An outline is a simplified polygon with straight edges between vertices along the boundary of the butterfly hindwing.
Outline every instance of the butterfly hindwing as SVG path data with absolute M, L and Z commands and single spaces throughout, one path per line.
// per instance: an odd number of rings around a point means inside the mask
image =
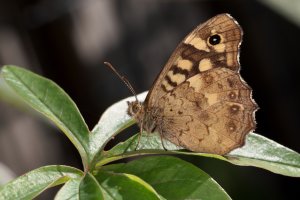
M 241 80 L 239 74 L 226 68 L 217 68 L 212 70 L 197 74 L 175 88 L 161 98 L 159 106 L 162 113 L 160 114 L 162 117 L 159 124 L 158 130 L 164 138 L 180 146 L 182 146 L 192 151 L 211 153 L 224 154 L 244 144 L 245 135 L 255 127 L 255 122 L 253 117 L 253 113 L 256 108 L 256 104 L 251 100 L 251 90 L 248 85 Z

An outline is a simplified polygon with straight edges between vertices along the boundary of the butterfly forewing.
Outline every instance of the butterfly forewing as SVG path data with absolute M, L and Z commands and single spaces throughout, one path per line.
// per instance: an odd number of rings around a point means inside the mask
M 156 100 L 157 102 L 161 96 L 175 88 L 175 87 L 189 78 L 201 72 L 208 70 L 212 68 L 225 67 L 235 71 L 239 71 L 239 64 L 238 60 L 239 48 L 242 38 L 242 30 L 235 20 L 228 14 L 221 14 L 214 17 L 197 27 L 178 45 L 165 66 L 155 81 L 145 102 L 149 105 L 154 105 Z M 210 37 L 216 35 L 220 36 L 221 42 L 215 45 L 210 45 L 209 42 Z

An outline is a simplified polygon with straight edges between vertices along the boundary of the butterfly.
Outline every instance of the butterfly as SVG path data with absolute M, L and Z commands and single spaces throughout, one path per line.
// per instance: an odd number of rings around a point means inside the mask
M 243 31 L 235 19 L 226 13 L 215 16 L 197 27 L 189 34 L 184 39 L 177 47 L 164 67 L 156 79 L 145 100 L 143 103 L 137 100 L 132 102 L 128 102 L 128 114 L 136 120 L 142 131 L 144 130 L 149 133 L 158 132 L 162 138 L 191 151 L 223 155 L 243 145 L 245 141 L 245 136 L 250 132 L 255 129 L 256 124 L 255 119 L 255 112 L 258 108 L 255 102 L 252 98 L 252 90 L 240 76 L 239 52 Z M 133 90 L 129 83 L 126 84 Z

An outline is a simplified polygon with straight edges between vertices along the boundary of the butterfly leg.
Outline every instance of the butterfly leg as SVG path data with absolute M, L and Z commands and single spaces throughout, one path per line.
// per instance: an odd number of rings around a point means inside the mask
M 140 133 L 138 135 L 137 146 L 136 144 L 135 151 L 139 150 L 138 149 L 138 148 L 142 134 L 143 130 L 143 120 L 140 126 Z
M 158 131 L 159 133 L 162 146 L 165 151 L 169 151 L 168 150 L 165 146 L 163 140 L 163 131 L 161 130 L 163 130 L 161 126 L 162 126 L 162 124 L 158 127 L 160 127 L 160 131 Z
M 163 137 L 162 134 L 159 134 L 160 136 L 162 146 L 165 151 L 169 151 L 168 150 L 165 146 L 163 141 Z

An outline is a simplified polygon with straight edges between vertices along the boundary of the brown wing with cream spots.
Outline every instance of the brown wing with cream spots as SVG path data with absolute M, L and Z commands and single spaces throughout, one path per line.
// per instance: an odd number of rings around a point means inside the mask
M 177 87 L 171 92 L 162 97 L 159 106 L 161 113 L 160 125 L 156 128 L 162 135 L 166 139 L 178 145 L 195 152 L 213 153 L 222 155 L 244 144 L 246 134 L 255 128 L 255 124 L 254 113 L 257 107 L 251 96 L 251 89 L 240 77 L 238 73 L 226 68 L 219 68 L 212 70 L 203 72 L 192 77 L 182 84 Z
M 175 88 L 189 78 L 199 73 L 209 70 L 213 68 L 224 67 L 235 71 L 239 71 L 239 64 L 238 60 L 239 48 L 242 38 L 242 29 L 234 19 L 228 14 L 221 14 L 212 18 L 203 24 L 200 25 L 187 36 L 178 46 L 157 78 L 145 101 L 145 107 L 151 107 L 156 105 L 161 97 Z
M 222 14 L 216 16 L 199 26 L 186 37 L 177 47 L 155 82 L 147 97 L 137 118 L 142 128 L 149 131 L 156 130 L 166 139 L 180 146 L 182 146 L 192 151 L 220 154 L 225 154 L 233 149 L 243 145 L 246 134 L 255 128 L 255 123 L 254 114 L 257 108 L 256 104 L 251 97 L 251 89 L 242 79 L 239 73 L 239 49 L 242 39 L 242 29 L 230 15 L 226 14 Z

